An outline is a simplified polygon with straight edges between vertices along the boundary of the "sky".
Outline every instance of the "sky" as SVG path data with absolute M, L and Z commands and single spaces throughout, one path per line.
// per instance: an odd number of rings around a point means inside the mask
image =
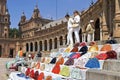
M 18 24 L 20 20 L 20 18 L 23 12 L 24 12 L 28 20 L 29 19 L 30 19 L 33 13 L 33 11 L 36 5 L 38 5 L 40 11 L 40 15 L 44 18 L 50 19 L 53 18 L 54 20 L 59 19 L 64 17 L 66 13 L 70 13 L 68 14 L 72 15 L 74 10 L 82 11 L 83 10 L 88 9 L 90 5 L 92 0 L 7 0 L 7 7 L 8 7 L 11 18 L 11 28 L 18 28 Z M 97 0 L 93 0 L 94 2 Z M 57 9 L 56 7 L 57 4 Z M 57 16 L 56 14 L 57 11 Z

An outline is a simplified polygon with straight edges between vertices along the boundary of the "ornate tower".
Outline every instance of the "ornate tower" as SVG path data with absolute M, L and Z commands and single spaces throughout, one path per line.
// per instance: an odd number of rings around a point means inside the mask
M 10 15 L 8 10 L 6 6 L 7 0 L 0 0 L 0 38 L 8 38 L 9 37 L 9 33 L 10 21 Z
M 37 5 L 36 6 L 33 12 L 32 18 L 36 18 L 40 17 L 40 12 Z
M 23 11 L 20 22 L 23 23 L 26 21 L 26 17 Z

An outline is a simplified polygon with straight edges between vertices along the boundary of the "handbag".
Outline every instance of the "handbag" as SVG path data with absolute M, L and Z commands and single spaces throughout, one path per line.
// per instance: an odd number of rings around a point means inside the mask
M 75 23 L 71 25 L 73 26 L 71 27 L 75 28 L 79 26 L 79 24 L 77 23 Z

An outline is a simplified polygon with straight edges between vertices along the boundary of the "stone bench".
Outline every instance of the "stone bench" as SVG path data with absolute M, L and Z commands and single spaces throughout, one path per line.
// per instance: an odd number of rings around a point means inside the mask
M 111 71 L 120 72 L 120 60 L 105 60 L 103 67 L 103 70 Z
M 91 69 L 87 71 L 86 76 L 86 80 L 120 80 L 120 72 L 111 71 L 105 70 L 101 70 Z M 118 65 L 118 67 L 119 67 L 119 66 Z

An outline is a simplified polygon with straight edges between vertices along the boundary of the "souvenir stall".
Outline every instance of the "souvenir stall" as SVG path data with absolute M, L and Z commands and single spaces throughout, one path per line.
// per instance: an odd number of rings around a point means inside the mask
M 42 57 L 40 61 L 34 62 L 36 61 L 31 62 L 31 65 L 26 67 L 24 66 L 21 67 L 21 71 L 13 72 L 12 71 L 9 77 L 9 80 L 86 80 L 86 73 L 88 69 L 96 69 L 101 70 L 104 64 L 104 60 L 111 59 L 117 59 L 117 55 L 116 51 L 119 52 L 119 49 L 118 49 L 120 45 L 118 44 L 110 45 L 112 44 L 98 45 L 97 46 L 96 42 L 91 42 L 88 46 L 86 42 L 81 42 L 83 43 L 77 43 L 73 46 L 71 45 L 66 48 L 62 48 L 57 52 L 52 52 L 49 57 Z

